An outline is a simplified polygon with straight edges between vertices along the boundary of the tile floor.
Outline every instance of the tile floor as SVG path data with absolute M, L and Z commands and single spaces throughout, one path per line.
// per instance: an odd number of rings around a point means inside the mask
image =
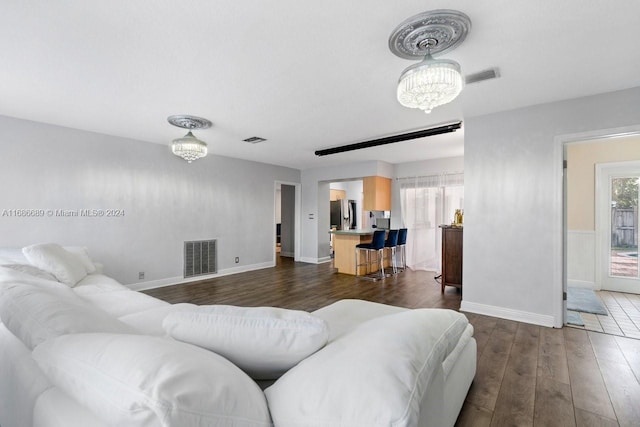
M 624 293 L 604 291 L 596 291 L 596 295 L 600 298 L 610 315 L 599 315 L 587 313 L 580 313 L 580 314 L 586 326 L 580 326 L 568 325 L 572 327 L 614 335 L 640 339 L 640 295 Z

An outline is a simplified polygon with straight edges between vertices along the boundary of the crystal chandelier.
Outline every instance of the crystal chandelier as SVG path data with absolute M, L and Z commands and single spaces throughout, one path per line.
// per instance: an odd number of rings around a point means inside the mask
M 205 129 L 211 127 L 212 123 L 206 119 L 194 116 L 182 115 L 174 115 L 167 118 L 169 124 L 190 130 L 184 137 L 174 139 L 171 146 L 173 154 L 177 155 L 185 160 L 189 163 L 193 161 L 206 156 L 208 152 L 206 143 L 196 138 L 191 131 L 193 129 Z
M 184 137 L 175 139 L 172 142 L 172 153 L 186 160 L 190 163 L 194 160 L 207 156 L 207 144 L 203 141 L 199 140 L 189 131 Z
M 399 57 L 407 59 L 424 58 L 420 63 L 411 66 L 404 70 L 399 79 L 397 90 L 397 98 L 401 105 L 410 108 L 418 108 L 429 114 L 436 107 L 446 104 L 454 100 L 461 93 L 464 83 L 459 64 L 453 60 L 435 59 L 431 56 L 451 50 L 459 45 L 464 39 L 470 27 L 471 23 L 468 17 L 460 12 L 448 10 L 437 10 L 420 14 L 410 18 L 399 25 L 390 36 L 389 43 L 390 50 Z

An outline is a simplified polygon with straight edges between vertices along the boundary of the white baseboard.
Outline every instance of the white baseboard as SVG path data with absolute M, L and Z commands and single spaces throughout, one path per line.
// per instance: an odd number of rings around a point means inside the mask
M 314 264 L 319 264 L 328 262 L 332 261 L 330 256 L 326 257 L 318 258 L 305 257 L 301 257 L 300 260 L 302 262 Z
M 548 327 L 554 327 L 554 318 L 550 315 L 545 315 L 500 307 L 470 302 L 462 300 L 461 304 L 460 311 L 473 313 L 511 320 L 532 324 Z
M 568 279 L 567 282 L 567 286 L 571 287 L 582 288 L 586 288 L 594 290 L 600 290 L 600 289 L 594 282 L 581 280 L 576 280 Z
M 180 276 L 150 281 L 141 282 L 125 285 L 129 288 L 136 291 L 152 289 L 171 285 L 189 283 L 214 278 L 240 273 L 245 272 L 274 267 L 276 265 L 272 262 L 261 263 L 230 268 L 222 270 L 215 274 L 203 275 L 194 277 L 186 278 Z
M 294 258 L 294 252 L 289 252 L 281 251 L 280 254 L 280 256 L 292 258 Z

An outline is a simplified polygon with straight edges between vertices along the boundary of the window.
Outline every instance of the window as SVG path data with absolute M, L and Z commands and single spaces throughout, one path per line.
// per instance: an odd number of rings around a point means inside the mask
M 408 267 L 414 270 L 441 271 L 441 232 L 438 225 L 451 223 L 454 217 L 455 209 L 464 209 L 464 186 L 463 173 L 406 178 L 400 178 L 401 211 L 403 224 L 408 230 L 406 251 Z

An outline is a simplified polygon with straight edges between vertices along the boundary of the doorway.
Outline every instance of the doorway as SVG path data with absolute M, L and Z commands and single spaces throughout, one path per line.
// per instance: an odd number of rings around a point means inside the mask
M 588 137 L 563 141 L 563 147 L 565 164 L 564 203 L 564 290 L 568 300 L 563 308 L 565 323 L 575 327 L 616 335 L 640 338 L 640 285 L 637 257 L 638 201 L 638 183 L 640 176 L 640 131 L 623 135 Z M 566 305 L 575 306 L 575 300 L 585 295 L 594 300 L 595 310 L 577 310 L 578 314 L 568 309 Z
M 301 185 L 298 183 L 276 181 L 274 191 L 274 220 L 273 239 L 274 255 L 273 262 L 276 266 L 279 257 L 293 258 L 294 261 L 299 261 L 300 257 L 300 239 Z
M 640 278 L 638 266 L 638 220 L 639 216 L 638 203 L 640 172 L 640 161 L 615 163 L 596 164 L 596 246 L 598 251 L 596 263 L 599 268 L 596 269 L 603 290 L 629 293 L 640 294 Z

